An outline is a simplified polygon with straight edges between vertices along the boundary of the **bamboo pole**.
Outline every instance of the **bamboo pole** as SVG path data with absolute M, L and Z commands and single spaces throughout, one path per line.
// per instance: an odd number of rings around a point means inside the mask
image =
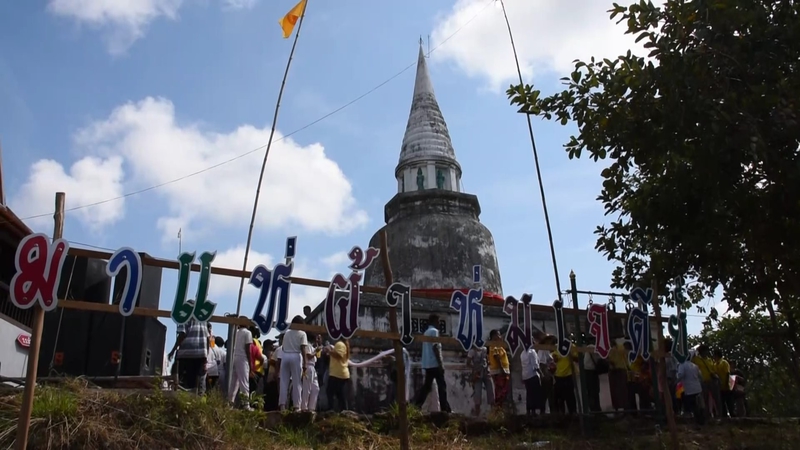
M 392 333 L 398 337 L 394 340 L 395 360 L 397 373 L 396 384 L 396 400 L 398 405 L 399 415 L 398 420 L 399 430 L 400 446 L 401 450 L 409 450 L 408 419 L 407 411 L 406 392 L 405 364 L 403 356 L 403 347 L 398 335 L 397 317 L 396 308 L 392 307 L 389 312 L 390 316 L 390 328 Z M 386 289 L 393 284 L 393 274 L 391 269 L 386 229 L 384 227 L 380 233 L 380 245 Z
M 281 102 L 296 47 L 304 20 L 307 8 L 307 0 L 304 5 L 298 22 L 294 40 L 289 55 L 278 94 L 274 111 L 269 138 L 266 147 L 257 184 L 245 248 L 242 267 L 242 271 L 246 270 L 253 234 L 254 226 L 257 214 L 259 199 L 264 177 L 265 170 L 277 124 Z M 236 316 L 239 316 L 241 312 L 241 306 L 245 282 L 245 278 L 241 278 L 238 294 L 236 312 Z M 226 363 L 228 367 L 233 367 L 233 352 L 228 352 Z M 235 348 L 236 335 L 234 332 L 229 348 Z M 230 390 L 233 386 L 233 379 L 229 377 L 227 389 Z
M 33 306 L 33 322 L 32 326 L 25 385 L 17 428 L 15 448 L 19 450 L 27 450 L 31 416 L 33 405 L 42 337 L 44 316 L 44 311 L 37 301 Z M 53 242 L 63 237 L 65 199 L 65 193 L 57 192 L 55 198 L 55 206 Z M 47 258 L 48 255 L 40 254 L 39 258 Z

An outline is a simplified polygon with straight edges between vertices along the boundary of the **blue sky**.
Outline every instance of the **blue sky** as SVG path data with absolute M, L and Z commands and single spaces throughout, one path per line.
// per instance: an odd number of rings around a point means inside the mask
M 22 218 L 51 212 L 54 192 L 66 191 L 68 208 L 99 202 L 168 182 L 162 187 L 67 214 L 65 238 L 109 249 L 127 246 L 164 258 L 178 257 L 178 228 L 183 230 L 183 250 L 217 250 L 216 266 L 240 267 L 262 150 L 176 183 L 171 181 L 258 148 L 267 142 L 274 106 L 292 39 L 282 40 L 277 20 L 293 6 L 296 0 L 54 0 L 1 3 L 0 15 L 0 122 L 6 193 L 12 209 Z M 505 296 L 532 292 L 536 303 L 551 303 L 555 296 L 553 274 L 525 121 L 508 103 L 504 91 L 516 75 L 501 11 L 488 0 L 407 0 L 396 2 L 311 0 L 283 99 L 277 137 L 301 129 L 393 77 L 416 60 L 419 36 L 431 36 L 431 77 L 463 171 L 464 190 L 479 196 L 483 222 L 494 232 Z M 413 66 L 349 107 L 273 145 L 250 260 L 269 265 L 282 256 L 286 236 L 298 235 L 297 275 L 326 279 L 345 267 L 345 252 L 355 245 L 365 245 L 383 222 L 383 206 L 395 193 L 394 171 L 410 105 L 414 75 Z M 602 206 L 596 201 L 602 164 L 569 160 L 561 147 L 575 127 L 534 121 L 563 289 L 567 289 L 569 270 L 576 272 L 579 288 L 607 291 L 613 266 L 594 250 L 594 228 L 604 221 Z M 547 93 L 555 90 L 575 58 L 618 55 L 632 44 L 607 18 L 605 2 L 506 0 L 526 79 Z M 214 277 L 211 292 L 220 313 L 234 310 L 239 281 Z M 293 288 L 292 312 L 321 299 L 325 291 L 312 288 Z M 161 309 L 171 308 L 176 276 L 167 270 L 162 285 Z M 26 220 L 34 229 L 51 232 L 50 217 Z M 255 288 L 248 288 L 242 313 L 253 312 Z M 690 317 L 690 332 L 699 330 L 701 317 Z

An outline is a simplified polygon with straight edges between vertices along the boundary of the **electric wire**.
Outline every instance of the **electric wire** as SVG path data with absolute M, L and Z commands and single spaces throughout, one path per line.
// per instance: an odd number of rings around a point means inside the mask
M 202 174 L 233 162 L 266 148 L 268 143 L 218 163 L 180 177 L 144 188 L 126 193 L 119 196 L 64 209 L 65 213 L 93 207 L 149 192 Z M 416 65 L 416 60 L 382 82 L 348 102 L 324 115 L 289 133 L 273 141 L 273 144 L 279 142 L 305 130 L 344 110 L 383 87 L 403 74 Z M 487 9 L 496 0 L 489 0 L 476 14 L 430 50 L 429 55 L 448 42 Z M 29 216 L 19 219 L 23 221 L 50 216 L 53 212 L 48 212 Z M 0 221 L 1 225 L 10 221 Z

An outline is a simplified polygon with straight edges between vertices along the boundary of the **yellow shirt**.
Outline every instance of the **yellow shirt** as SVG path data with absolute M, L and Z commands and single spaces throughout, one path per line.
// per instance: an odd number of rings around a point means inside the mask
M 347 348 L 343 342 L 337 342 L 334 346 L 332 352 L 334 352 L 341 357 L 341 359 L 333 357 L 330 358 L 329 371 L 329 376 L 331 376 L 340 379 L 349 379 L 350 377 L 348 363 L 349 357 L 349 353 Z
M 728 362 L 724 359 L 720 359 L 715 365 L 714 369 L 719 378 L 721 383 L 720 385 L 722 391 L 730 391 L 730 366 Z
M 507 353 L 503 347 L 494 347 L 490 349 L 489 358 L 488 358 L 490 374 L 495 375 L 503 373 L 510 374 L 509 367 L 510 367 Z
M 614 369 L 627 370 L 628 364 L 627 351 L 622 344 L 615 345 L 610 351 L 608 358 L 609 365 Z
M 644 361 L 643 356 L 639 355 L 629 367 L 628 376 L 628 381 L 635 381 L 641 377 Z
M 572 376 L 573 372 L 573 358 L 578 358 L 578 353 L 577 349 L 574 344 L 571 348 L 569 356 L 563 357 L 556 351 L 552 352 L 552 356 L 556 364 L 555 377 L 562 378 Z
M 715 369 L 715 363 L 709 358 L 704 358 L 696 355 L 692 358 L 692 362 L 700 369 L 702 381 L 705 382 L 709 382 Z
M 261 360 L 256 360 L 255 362 L 254 360 L 255 372 L 262 375 L 264 374 L 264 372 L 263 361 Z M 253 342 L 263 354 L 263 348 L 261 342 L 257 339 L 253 339 Z

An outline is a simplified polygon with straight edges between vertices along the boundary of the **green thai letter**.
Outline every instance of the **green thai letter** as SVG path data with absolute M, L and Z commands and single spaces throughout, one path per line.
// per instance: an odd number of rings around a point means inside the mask
M 191 266 L 195 258 L 195 253 L 183 253 L 178 257 L 179 267 L 178 281 L 171 317 L 176 324 L 184 324 L 192 317 L 194 308 L 192 304 L 187 302 L 187 292 L 191 270 Z
M 216 252 L 204 252 L 200 257 L 200 263 L 201 267 L 196 296 L 196 303 L 194 309 L 194 315 L 195 319 L 201 322 L 206 322 L 213 314 L 217 305 L 216 303 L 209 301 L 207 297 L 209 288 L 211 264 L 215 258 Z

